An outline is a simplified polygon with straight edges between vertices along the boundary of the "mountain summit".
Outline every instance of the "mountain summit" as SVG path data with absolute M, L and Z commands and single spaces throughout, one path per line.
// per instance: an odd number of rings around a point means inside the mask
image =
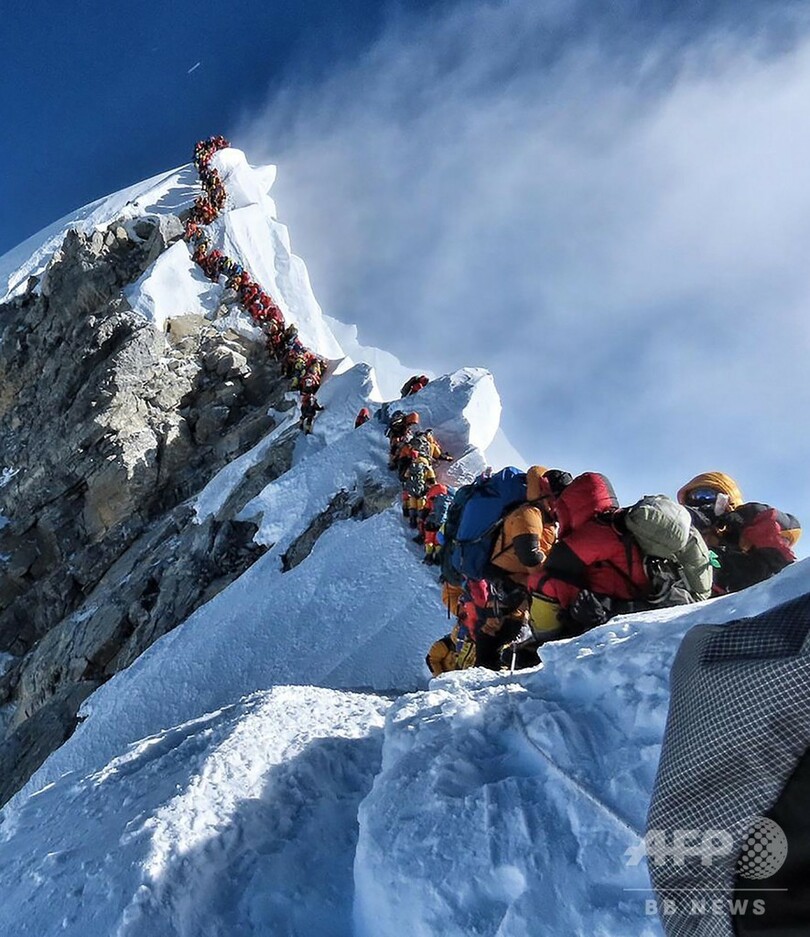
M 0 492 L 2 570 L 0 574 L 0 648 L 12 656 L 3 681 L 8 727 L 0 751 L 4 800 L 72 730 L 82 700 L 155 641 L 221 594 L 231 615 L 237 608 L 228 586 L 248 587 L 241 574 L 280 576 L 286 585 L 328 529 L 343 518 L 370 518 L 385 510 L 397 491 L 386 469 L 381 424 L 355 434 L 353 418 L 362 405 L 376 410 L 382 397 L 375 369 L 345 354 L 313 297 L 305 267 L 290 251 L 289 238 L 266 191 L 273 169 L 253 170 L 240 151 L 228 148 L 214 155 L 228 194 L 226 208 L 208 230 L 213 243 L 254 273 L 307 346 L 329 361 L 330 376 L 320 396 L 326 409 L 309 439 L 298 434 L 296 398 L 234 292 L 209 280 L 192 260 L 181 231 L 196 194 L 188 166 L 110 197 L 47 229 L 20 264 L 15 251 L 0 262 L 9 292 L 2 314 L 4 484 Z M 344 671 L 331 685 L 417 686 L 422 676 L 421 646 L 440 626 L 441 612 L 424 571 L 404 588 L 389 612 L 358 627 L 357 612 L 384 590 L 393 557 L 376 543 L 374 558 L 329 576 L 331 612 L 323 615 L 307 589 L 295 588 L 285 627 L 321 632 L 313 654 L 299 647 L 293 657 L 277 633 L 273 655 L 249 654 L 258 667 L 251 689 L 291 680 L 327 681 L 326 671 Z M 492 379 L 485 371 L 467 369 L 436 381 L 415 406 L 459 456 L 456 474 L 479 471 L 496 430 L 500 406 Z M 268 581 L 256 586 L 239 612 L 271 633 L 267 618 L 285 606 Z M 357 643 L 387 632 L 399 659 L 352 667 L 347 660 L 360 655 Z M 342 540 L 368 543 L 369 528 L 356 522 L 342 529 Z M 406 369 L 385 373 L 384 383 L 401 381 Z M 418 636 L 408 656 L 401 643 Z M 304 581 L 319 581 L 311 569 Z

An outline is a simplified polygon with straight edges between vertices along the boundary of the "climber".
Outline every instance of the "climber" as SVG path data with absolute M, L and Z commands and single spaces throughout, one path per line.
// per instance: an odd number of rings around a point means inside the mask
M 240 299 L 241 303 L 247 308 L 256 298 L 259 294 L 259 288 L 252 280 L 243 273 L 241 280 Z
M 273 358 L 277 360 L 282 356 L 282 330 L 280 325 L 274 320 L 268 332 L 267 347 Z
M 400 481 L 404 480 L 405 473 L 414 455 L 410 447 L 413 435 L 409 426 L 403 435 L 399 437 L 390 439 L 390 447 L 388 468 L 397 472 Z
M 358 428 L 363 425 L 370 420 L 371 416 L 369 409 L 366 407 L 360 408 L 360 410 L 356 418 L 354 426 Z
M 476 643 L 475 636 L 483 620 L 483 616 L 472 595 L 470 584 L 465 584 L 460 590 L 456 602 L 456 610 L 457 622 L 451 632 L 451 636 L 455 643 L 455 669 L 460 670 L 466 669 L 476 666 Z M 484 601 L 479 594 L 478 601 Z
M 410 461 L 403 478 L 403 490 L 408 496 L 407 503 L 409 527 L 417 529 L 420 513 L 424 510 L 427 491 L 436 483 L 435 473 L 429 460 L 419 456 Z
M 226 284 L 228 288 L 239 294 L 240 294 L 243 273 L 241 267 L 237 267 L 236 269 L 232 269 L 229 273 L 229 277 Z
M 298 360 L 303 357 L 305 349 L 301 342 L 296 338 L 290 345 L 286 345 L 284 337 L 286 332 L 282 334 L 282 340 L 281 347 L 286 349 L 282 361 L 282 375 L 288 378 L 292 377 L 295 372 Z
M 503 670 L 501 656 L 505 648 L 528 631 L 528 603 L 524 589 L 502 589 L 483 581 L 467 581 L 462 588 L 443 582 L 442 587 L 442 599 L 448 610 L 448 615 L 455 613 L 458 620 L 449 635 L 445 635 L 432 644 L 425 660 L 433 676 L 453 670 L 461 670 L 477 666 L 493 670 Z M 539 662 L 533 646 L 519 652 L 518 667 L 531 667 Z
M 307 370 L 297 381 L 302 393 L 306 393 L 315 394 L 320 388 L 321 380 L 320 375 Z
M 607 620 L 612 614 L 612 600 L 632 600 L 644 592 L 649 584 L 640 548 L 612 524 L 619 507 L 612 485 L 604 475 L 589 472 L 578 476 L 555 498 L 555 509 L 559 525 L 559 539 L 551 548 L 541 570 L 528 575 L 527 586 L 532 595 L 531 607 L 532 627 L 540 640 L 577 635 Z
M 495 539 L 490 557 L 490 563 L 499 569 L 514 583 L 525 586 L 530 573 L 543 563 L 556 539 L 556 512 L 554 506 L 555 500 L 573 479 L 569 473 L 558 470 L 548 470 L 540 466 L 531 466 L 527 473 L 527 500 L 510 511 L 505 516 Z
M 439 540 L 440 530 L 445 520 L 455 493 L 455 489 L 449 488 L 444 484 L 436 483 L 429 488 L 426 494 L 424 507 L 420 518 L 419 527 L 420 532 L 416 541 L 424 543 L 425 555 L 423 562 L 429 565 L 440 563 L 441 544 Z
M 311 352 L 307 352 L 303 358 L 304 362 L 303 373 L 296 362 L 297 374 L 297 382 L 303 392 L 316 393 L 320 387 L 323 375 L 326 369 L 326 364 L 325 360 Z
M 453 458 L 448 452 L 444 451 L 434 436 L 432 428 L 428 428 L 420 432 L 416 432 L 410 446 L 414 452 L 433 461 L 445 461 L 452 462 Z
M 390 416 L 387 427 L 386 435 L 391 437 L 403 434 L 407 428 L 417 426 L 420 420 L 419 414 L 415 412 L 411 412 L 407 413 L 401 410 L 395 410 Z
M 387 416 L 385 434 L 388 438 L 402 434 L 405 428 L 405 412 L 401 410 L 396 410 Z
M 695 524 L 714 555 L 714 594 L 722 594 L 739 591 L 773 576 L 796 560 L 793 548 L 801 535 L 801 527 L 796 517 L 759 502 L 744 502 L 740 489 L 733 479 L 721 472 L 708 472 L 697 475 L 678 491 L 678 501 L 689 509 Z
M 468 580 L 465 584 L 465 593 L 470 596 L 468 601 L 462 601 L 464 622 L 475 645 L 476 665 L 492 670 L 501 670 L 501 652 L 503 647 L 515 641 L 529 624 L 529 597 L 525 588 L 503 581 L 476 581 Z
M 419 415 L 415 413 L 406 414 L 402 411 L 395 411 L 385 433 L 389 438 L 389 468 L 394 469 L 397 464 L 398 453 L 404 441 L 410 438 L 413 433 L 413 428 L 419 423 Z
M 273 348 L 280 330 L 279 322 L 272 316 L 262 323 L 262 330 L 266 337 L 268 349 Z
M 465 609 L 465 602 L 469 601 L 469 595 L 460 588 L 443 581 L 442 586 L 442 600 L 447 609 L 448 617 L 455 616 L 456 620 L 450 632 L 444 635 L 432 644 L 425 659 L 432 676 L 456 670 L 460 670 L 475 666 L 475 644 L 466 625 L 467 613 Z M 474 604 L 471 613 L 476 614 Z
M 528 576 L 539 569 L 555 541 L 557 529 L 556 524 L 555 499 L 572 480 L 570 473 L 558 470 L 548 470 L 540 466 L 532 466 L 527 473 L 527 500 L 504 515 L 494 540 L 490 556 L 490 569 L 483 608 L 483 619 L 477 640 L 483 643 L 478 655 L 481 666 L 498 669 L 502 649 L 519 641 L 509 656 L 518 668 L 534 666 L 540 661 L 536 651 L 538 643 L 528 625 L 526 613 L 532 601 L 527 588 Z
M 315 416 L 321 411 L 325 409 L 318 401 L 314 393 L 306 393 L 301 395 L 301 416 L 299 424 L 300 428 L 307 434 L 311 433 Z
M 423 389 L 429 382 L 428 376 L 423 375 L 414 375 L 407 380 L 401 389 L 400 394 L 403 398 L 407 396 L 412 395 Z
M 555 636 L 567 637 L 604 623 L 614 615 L 695 602 L 710 597 L 712 581 L 709 553 L 687 510 L 663 495 L 647 496 L 628 508 L 619 508 L 609 481 L 602 475 L 587 473 L 576 478 L 555 501 L 560 538 L 551 549 L 541 571 L 529 575 L 528 586 L 533 593 L 532 616 L 534 630 L 543 641 Z
M 293 346 L 298 341 L 298 328 L 294 323 L 290 323 L 285 329 L 283 335 L 284 343 L 289 346 Z M 303 349 L 303 344 L 299 346 Z
M 396 470 L 401 481 L 405 479 L 409 466 L 414 459 L 421 458 L 427 461 L 432 465 L 438 460 L 453 461 L 452 456 L 442 450 L 440 446 L 433 437 L 431 429 L 421 432 L 415 431 L 415 424 L 407 425 L 404 433 L 396 442 L 392 437 L 389 461 L 389 468 Z M 412 417 L 418 419 L 418 414 L 410 414 L 405 418 Z
M 425 659 L 432 676 L 439 676 L 444 673 L 467 669 L 476 665 L 476 647 L 463 623 L 462 617 L 459 617 L 451 632 L 434 642 L 431 646 Z
M 439 676 L 444 673 L 457 670 L 456 651 L 455 649 L 458 631 L 457 624 L 450 633 L 435 641 L 431 646 L 425 658 L 426 663 L 433 676 Z

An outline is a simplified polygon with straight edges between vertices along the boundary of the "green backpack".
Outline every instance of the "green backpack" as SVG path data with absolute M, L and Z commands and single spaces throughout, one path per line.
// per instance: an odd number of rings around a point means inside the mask
M 624 513 L 626 528 L 644 555 L 646 568 L 652 583 L 652 593 L 661 595 L 661 604 L 677 604 L 688 601 L 699 601 L 710 596 L 712 585 L 712 570 L 708 549 L 703 539 L 691 523 L 691 516 L 686 508 L 666 495 L 646 495 Z M 678 590 L 683 594 L 677 599 L 673 587 L 679 587 L 679 581 L 687 588 Z
M 411 497 L 418 498 L 424 497 L 429 487 L 428 478 L 430 471 L 430 467 L 419 458 L 410 463 L 405 476 L 404 485 L 405 490 Z

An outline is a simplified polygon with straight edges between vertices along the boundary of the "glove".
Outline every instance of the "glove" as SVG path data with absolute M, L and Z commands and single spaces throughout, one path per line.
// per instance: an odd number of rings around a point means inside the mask
M 720 528 L 723 539 L 729 543 L 737 544 L 745 526 L 745 519 L 738 511 L 728 513 L 717 519 L 717 526 Z
M 568 613 L 571 619 L 586 629 L 593 628 L 606 622 L 611 616 L 610 600 L 606 597 L 598 597 L 590 591 L 582 589 L 569 608 Z

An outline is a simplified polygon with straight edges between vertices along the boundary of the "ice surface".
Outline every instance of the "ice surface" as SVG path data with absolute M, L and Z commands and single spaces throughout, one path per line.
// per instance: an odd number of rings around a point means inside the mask
M 697 623 L 719 623 L 757 613 L 810 590 L 810 561 L 803 561 L 772 580 L 735 595 L 684 608 L 618 618 L 576 640 L 548 644 L 543 650 L 544 667 L 508 677 L 473 670 L 434 679 L 428 692 L 403 698 L 388 712 L 382 770 L 360 812 L 360 835 L 355 866 L 357 935 L 517 935 L 661 935 L 660 924 L 646 913 L 644 901 L 652 895 L 644 864 L 632 865 L 626 851 L 640 846 L 667 714 L 669 669 L 684 633 Z
M 340 937 L 351 933 L 352 865 L 357 835 L 356 812 L 379 767 L 385 698 L 300 687 L 285 687 L 262 693 L 139 741 L 94 774 L 65 776 L 26 802 L 16 817 L 16 834 L 0 839 L 0 877 L 5 888 L 0 909 L 0 933 L 19 937 L 63 934 L 67 937 L 167 937 L 173 935 L 307 934 Z

